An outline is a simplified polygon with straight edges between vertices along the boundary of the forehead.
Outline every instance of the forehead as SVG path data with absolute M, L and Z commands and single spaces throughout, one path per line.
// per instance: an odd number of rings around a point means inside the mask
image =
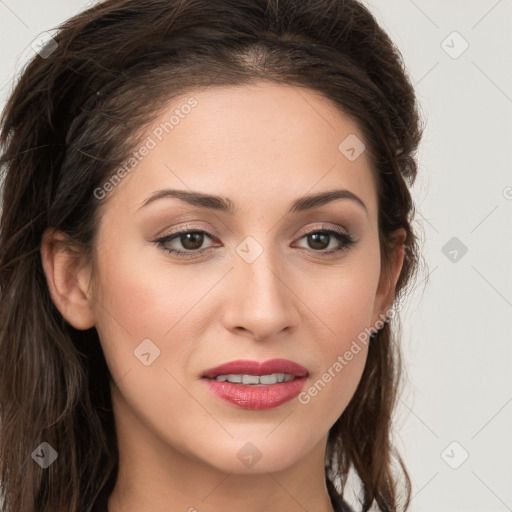
M 248 85 L 213 87 L 205 90 L 189 93 L 174 99 L 166 105 L 157 118 L 143 133 L 139 147 L 134 148 L 136 163 L 117 186 L 114 195 L 122 198 L 122 205 L 129 212 L 134 213 L 151 193 L 163 188 L 200 191 L 232 198 L 236 207 L 252 203 L 255 199 L 289 204 L 296 197 L 335 188 L 347 188 L 359 196 L 364 196 L 369 210 L 375 207 L 376 197 L 374 179 L 360 129 L 352 119 L 343 113 L 330 101 L 315 91 L 288 85 L 262 82 Z M 346 152 L 348 146 L 354 147 L 357 158 Z

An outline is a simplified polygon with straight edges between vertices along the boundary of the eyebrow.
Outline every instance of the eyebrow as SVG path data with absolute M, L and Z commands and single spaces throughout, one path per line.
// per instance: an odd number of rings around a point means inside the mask
M 234 202 L 228 198 L 207 194 L 195 191 L 189 191 L 173 189 L 164 189 L 155 192 L 148 197 L 138 209 L 138 210 L 157 200 L 164 198 L 175 198 L 183 201 L 195 206 L 233 214 L 237 211 L 237 209 Z M 368 213 L 365 203 L 354 193 L 346 189 L 336 189 L 306 196 L 299 198 L 292 203 L 288 213 L 299 212 L 319 207 L 338 199 L 347 199 L 352 200 L 361 206 Z

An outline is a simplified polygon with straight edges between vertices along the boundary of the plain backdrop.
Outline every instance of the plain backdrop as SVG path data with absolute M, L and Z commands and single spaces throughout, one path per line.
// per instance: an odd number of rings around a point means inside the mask
M 413 484 L 412 512 L 495 512 L 512 510 L 512 370 L 512 288 L 511 284 L 512 158 L 512 35 L 511 26 L 512 0 L 374 0 L 366 3 L 400 49 L 417 92 L 426 128 L 419 154 L 419 175 L 413 190 L 417 208 L 416 226 L 422 239 L 427 267 L 420 277 L 409 304 L 400 312 L 408 383 L 399 403 L 396 441 L 410 471 Z M 31 44 L 39 33 L 52 29 L 93 2 L 81 0 L 0 0 L 0 104 L 2 108 L 15 78 L 27 60 L 34 55 Z

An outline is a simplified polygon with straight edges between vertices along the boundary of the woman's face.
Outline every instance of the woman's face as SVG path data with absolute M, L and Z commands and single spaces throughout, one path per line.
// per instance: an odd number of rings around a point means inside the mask
M 379 286 L 381 270 L 378 235 L 376 190 L 359 128 L 328 101 L 312 91 L 264 82 L 254 85 L 215 88 L 174 100 L 145 134 L 137 151 L 137 163 L 100 202 L 103 211 L 96 242 L 96 260 L 91 308 L 111 374 L 114 408 L 121 437 L 137 441 L 134 450 L 151 447 L 159 453 L 178 454 L 228 472 L 278 471 L 315 451 L 323 456 L 328 431 L 347 406 L 360 380 L 367 354 L 365 329 L 377 325 L 389 306 L 383 288 Z M 330 200 L 307 201 L 303 198 L 344 189 L 346 196 Z M 253 363 L 219 370 L 214 367 L 241 360 Z M 181 191 L 183 200 L 170 193 L 164 196 L 163 190 Z M 258 363 L 276 360 L 281 360 L 259 368 Z M 173 236 L 179 228 L 190 234 Z M 200 199 L 199 194 L 217 197 Z

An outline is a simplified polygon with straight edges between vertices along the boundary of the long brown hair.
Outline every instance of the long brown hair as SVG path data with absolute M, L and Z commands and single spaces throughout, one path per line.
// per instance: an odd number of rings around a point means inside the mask
M 171 99 L 186 92 L 217 85 L 233 85 L 265 80 L 318 91 L 356 121 L 364 135 L 378 186 L 379 233 L 383 270 L 390 264 L 390 234 L 401 226 L 407 233 L 405 261 L 395 290 L 398 301 L 411 283 L 419 262 L 418 242 L 411 225 L 414 207 L 409 190 L 418 172 L 414 154 L 422 132 L 415 96 L 400 53 L 364 6 L 354 0 L 106 0 L 65 22 L 44 55 L 36 55 L 25 68 L 5 107 L 1 123 L 3 201 L 0 231 L 0 500 L 4 512 L 90 511 L 100 491 L 111 490 L 117 476 L 118 457 L 109 387 L 109 376 L 96 329 L 78 331 L 66 322 L 53 304 L 42 267 L 40 251 L 44 231 L 51 226 L 65 232 L 78 254 L 91 257 L 102 206 L 94 194 L 139 142 L 144 129 Z M 391 425 L 401 365 L 393 321 L 386 324 L 370 344 L 366 366 L 353 400 L 329 432 L 325 476 L 345 483 L 350 470 L 355 470 L 361 484 L 361 510 L 366 511 L 376 502 L 383 512 L 408 508 L 410 481 L 402 461 L 392 448 Z M 58 462 L 43 470 L 30 455 L 44 441 L 58 451 Z M 401 475 L 405 485 L 397 487 Z

